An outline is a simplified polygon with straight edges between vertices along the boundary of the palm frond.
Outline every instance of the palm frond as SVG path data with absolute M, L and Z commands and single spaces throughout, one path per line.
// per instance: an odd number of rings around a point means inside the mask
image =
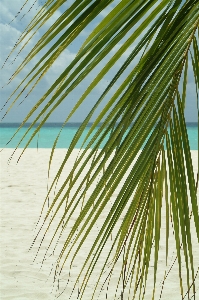
M 97 85 L 122 57 L 126 50 L 130 53 L 92 108 L 75 135 L 45 199 L 45 203 L 52 192 L 64 169 L 72 152 L 94 113 L 114 88 L 114 92 L 93 123 L 82 145 L 82 150 L 49 207 L 39 231 L 45 237 L 50 227 L 55 229 L 46 255 L 56 240 L 60 240 L 74 215 L 78 215 L 64 241 L 56 266 L 56 274 L 60 275 L 65 265 L 70 265 L 70 270 L 96 225 L 100 224 L 99 231 L 88 252 L 75 283 L 80 282 L 80 300 L 82 298 L 94 271 L 101 266 L 92 296 L 93 300 L 98 285 L 104 281 L 110 286 L 111 277 L 118 263 L 122 259 L 115 289 L 133 299 L 144 299 L 147 289 L 148 279 L 151 275 L 151 262 L 153 262 L 153 289 L 150 296 L 155 299 L 163 213 L 165 213 L 166 243 L 165 256 L 167 265 L 170 233 L 169 222 L 172 217 L 178 264 L 181 295 L 185 295 L 184 286 L 189 292 L 191 285 L 195 294 L 195 278 L 197 270 L 194 264 L 190 216 L 192 211 L 197 238 L 199 244 L 199 215 L 197 198 L 198 176 L 195 180 L 184 112 L 187 99 L 186 93 L 189 58 L 191 56 L 196 88 L 197 109 L 198 103 L 199 73 L 198 69 L 199 53 L 198 47 L 199 7 L 198 1 L 141 1 L 125 0 L 119 2 L 112 10 L 94 29 L 84 42 L 75 57 L 46 92 L 38 101 L 25 118 L 17 132 L 36 113 L 36 117 L 17 146 L 18 147 L 36 123 L 40 122 L 25 147 L 23 152 L 51 115 L 68 96 L 75 89 L 86 79 L 93 70 L 100 69 L 66 118 L 64 124 L 68 122 L 71 117 Z M 12 94 L 15 98 L 6 113 L 28 88 L 31 92 L 61 54 L 100 13 L 114 1 L 86 1 L 76 1 L 64 11 L 54 24 L 47 30 L 10 79 L 12 80 L 41 52 L 45 50 L 35 65 Z M 30 31 L 34 34 L 66 1 L 62 1 L 48 1 L 27 28 L 16 46 L 20 45 Z M 186 266 L 186 285 L 182 275 L 182 259 Z M 58 137 L 53 146 L 49 164 L 50 168 Z M 111 266 L 108 276 L 104 279 L 104 273 L 111 261 Z M 108 60 L 103 66 L 100 62 L 108 56 Z M 103 252 L 106 251 L 105 261 L 101 261 Z M 179 85 L 183 77 L 182 94 Z M 117 44 L 119 49 L 113 51 Z M 103 214 L 104 222 L 100 223 Z M 122 188 L 117 189 L 122 182 Z M 100 149 L 102 142 L 104 146 Z

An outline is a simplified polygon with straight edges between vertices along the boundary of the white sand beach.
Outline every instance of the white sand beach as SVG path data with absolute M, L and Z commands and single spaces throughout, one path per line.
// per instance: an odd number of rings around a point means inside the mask
M 45 250 L 49 241 L 49 236 L 46 240 L 36 260 L 33 262 L 36 252 L 35 248 L 29 251 L 30 246 L 36 234 L 35 228 L 40 214 L 41 208 L 47 192 L 47 184 L 51 182 L 63 159 L 65 154 L 65 149 L 56 149 L 53 161 L 49 181 L 48 178 L 48 165 L 50 149 L 27 149 L 18 163 L 16 162 L 22 149 L 18 149 L 10 163 L 8 165 L 8 160 L 14 149 L 4 149 L 0 154 L 1 171 L 0 172 L 0 260 L 0 299 L 34 300 L 55 299 L 56 289 L 56 284 L 53 289 L 53 273 L 50 274 L 54 258 L 50 257 L 43 263 L 41 269 L 41 264 Z M 176 261 L 165 282 L 161 300 L 169 300 L 167 299 L 181 300 L 179 285 L 178 270 L 178 265 Z M 165 251 L 161 251 L 159 256 L 160 264 L 158 271 L 157 282 L 157 292 L 154 300 L 159 300 L 165 268 Z M 174 239 L 171 234 L 170 239 L 169 261 L 167 271 L 173 263 L 175 258 L 175 246 Z M 195 258 L 194 263 L 196 272 L 199 267 L 199 248 L 197 240 L 193 241 L 193 250 Z M 68 300 L 74 283 L 72 275 L 64 293 L 58 299 L 63 299 Z M 198 151 L 192 151 L 192 160 L 194 168 L 195 176 L 198 171 Z M 89 300 L 93 291 L 94 285 L 90 284 L 82 299 Z M 199 299 L 199 273 L 195 280 L 197 289 L 195 299 Z M 64 285 L 64 278 L 68 278 L 68 266 L 63 271 L 62 282 Z M 96 299 L 106 299 L 106 291 L 102 291 Z M 71 157 L 71 164 L 75 159 L 79 149 L 75 149 Z M 77 299 L 78 291 L 77 286 L 70 300 Z M 114 291 L 116 282 L 109 286 L 110 296 Z M 165 248 L 165 236 L 162 236 L 160 247 Z M 73 269 L 73 275 L 78 274 L 78 263 Z M 83 261 L 86 255 L 83 251 L 78 258 Z M 150 299 L 146 293 L 145 300 Z M 95 273 L 93 276 L 93 282 L 95 282 Z M 153 288 L 153 283 L 151 283 L 151 292 Z M 97 235 L 94 231 L 93 238 Z M 114 298 L 108 297 L 109 300 L 113 300 Z M 70 169 L 70 161 L 67 170 Z M 185 299 L 189 299 L 186 295 Z

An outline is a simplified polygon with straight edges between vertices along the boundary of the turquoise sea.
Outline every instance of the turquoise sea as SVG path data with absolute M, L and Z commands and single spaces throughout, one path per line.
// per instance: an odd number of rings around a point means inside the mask
M 62 124 L 58 123 L 47 123 L 40 131 L 34 139 L 30 142 L 29 148 L 51 148 L 61 128 Z M 0 123 L 0 148 L 15 148 L 17 144 L 20 140 L 27 129 L 28 124 L 20 130 L 16 137 L 7 144 L 7 143 L 11 138 L 16 131 L 20 124 L 12 123 Z M 68 123 L 63 129 L 57 144 L 57 148 L 68 148 L 76 132 L 80 125 L 80 123 Z M 191 150 L 198 150 L 198 130 L 197 123 L 188 123 L 188 134 L 190 145 Z M 86 128 L 80 140 L 75 147 L 80 148 L 85 137 L 91 125 L 90 123 Z M 27 138 L 20 144 L 19 148 L 23 148 L 28 139 Z M 29 138 L 33 131 L 32 128 L 28 136 Z

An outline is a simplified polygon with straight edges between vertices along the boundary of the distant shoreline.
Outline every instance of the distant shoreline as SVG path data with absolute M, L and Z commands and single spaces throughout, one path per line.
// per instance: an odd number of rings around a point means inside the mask
M 21 124 L 22 123 L 14 122 L 4 122 L 0 123 L 0 128 L 7 128 L 5 127 L 12 128 L 18 128 Z M 62 127 L 63 125 L 63 123 L 61 122 L 47 122 L 41 127 Z M 65 124 L 64 127 L 71 127 L 75 126 L 76 127 L 81 126 L 82 122 L 69 122 Z M 198 126 L 198 123 L 196 122 L 187 122 L 186 125 L 192 127 Z M 33 123 L 26 123 L 22 126 L 24 127 L 28 127 Z M 90 122 L 85 126 L 88 127 L 92 126 L 93 122 Z M 40 123 L 36 123 L 33 127 L 35 127 L 39 126 Z M 102 125 L 104 123 L 102 122 L 98 124 L 97 127 Z M 116 125 L 118 124 L 120 123 L 116 123 Z

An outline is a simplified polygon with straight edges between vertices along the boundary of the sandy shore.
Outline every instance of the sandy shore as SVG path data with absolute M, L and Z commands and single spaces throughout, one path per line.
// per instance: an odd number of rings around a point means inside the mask
M 55 299 L 56 285 L 52 288 L 53 273 L 49 274 L 52 268 L 53 257 L 51 257 L 41 266 L 43 255 L 47 244 L 44 243 L 44 248 L 38 256 L 35 262 L 33 262 L 35 256 L 36 250 L 28 251 L 35 235 L 35 228 L 47 190 L 47 174 L 50 149 L 27 149 L 17 165 L 16 161 L 20 153 L 20 148 L 8 165 L 8 160 L 14 150 L 10 149 L 0 152 L 1 169 L 0 174 L 0 200 L 0 210 L 1 228 L 0 243 L 1 247 L 0 276 L 0 299 L 17 299 L 21 300 L 30 299 Z M 161 300 L 171 299 L 178 300 L 182 299 L 179 291 L 178 266 L 176 261 L 165 283 Z M 159 257 L 161 263 L 158 271 L 157 284 L 157 295 L 154 300 L 159 299 L 165 267 L 165 251 Z M 52 166 L 50 181 L 51 181 L 64 157 L 64 149 L 57 149 L 55 155 Z M 196 239 L 193 244 L 195 271 L 199 266 L 199 246 Z M 174 253 L 175 245 L 173 237 L 171 235 L 169 258 L 169 265 L 167 271 L 173 263 L 175 257 Z M 65 293 L 58 299 L 68 299 L 73 286 L 73 281 L 71 277 Z M 192 158 L 195 175 L 198 169 L 198 151 L 192 151 Z M 93 291 L 92 282 L 82 299 L 88 300 Z M 196 279 L 196 287 L 197 285 L 196 299 L 199 299 L 199 273 Z M 106 291 L 102 291 L 97 299 L 106 299 Z M 70 299 L 77 299 L 78 286 Z M 68 276 L 68 270 L 66 270 L 62 277 L 62 283 Z M 75 158 L 78 150 L 75 150 L 71 158 L 71 165 Z M 85 254 L 80 252 L 79 260 L 84 260 Z M 74 268 L 74 275 L 78 273 L 78 263 Z M 114 285 L 109 285 L 109 292 L 114 291 Z M 161 248 L 164 244 L 165 237 L 163 236 Z M 145 299 L 150 299 L 146 294 Z M 93 282 L 96 279 L 93 274 Z M 151 289 L 154 287 L 151 282 Z M 107 297 L 111 300 L 115 298 Z M 47 238 L 46 243 L 50 242 Z M 124 300 L 129 299 L 124 297 Z M 70 163 L 68 167 L 70 170 Z

